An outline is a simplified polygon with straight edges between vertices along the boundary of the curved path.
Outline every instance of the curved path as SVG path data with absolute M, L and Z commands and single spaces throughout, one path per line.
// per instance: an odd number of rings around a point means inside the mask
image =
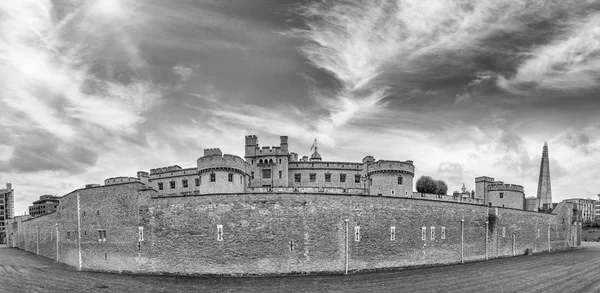
M 0 292 L 289 292 L 293 291 L 304 292 L 600 292 L 600 243 L 584 242 L 580 248 L 567 251 L 509 258 L 440 267 L 414 268 L 395 271 L 350 274 L 346 275 L 250 278 L 139 276 L 84 272 L 79 272 L 72 268 L 32 254 L 16 249 L 0 247 Z

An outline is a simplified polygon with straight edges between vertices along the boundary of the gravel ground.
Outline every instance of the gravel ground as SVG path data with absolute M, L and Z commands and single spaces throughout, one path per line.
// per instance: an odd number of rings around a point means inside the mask
M 68 266 L 55 263 L 51 260 L 16 249 L 0 247 L 0 292 L 289 292 L 293 291 L 304 292 L 562 292 L 600 292 L 600 243 L 584 242 L 581 248 L 561 252 L 541 254 L 439 267 L 415 268 L 393 271 L 366 273 L 358 273 L 347 275 L 245 278 L 223 277 L 190 277 L 140 276 L 85 272 L 80 272 Z

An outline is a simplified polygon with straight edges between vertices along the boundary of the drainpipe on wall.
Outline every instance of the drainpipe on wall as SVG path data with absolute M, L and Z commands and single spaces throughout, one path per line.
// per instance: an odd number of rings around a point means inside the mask
M 56 234 L 56 262 L 59 262 L 59 226 L 57 222 L 55 226 Z
M 76 196 L 77 202 L 77 211 L 78 231 L 78 239 L 77 243 L 78 249 L 78 267 L 80 271 L 82 268 L 82 264 L 81 245 L 81 236 L 80 229 L 81 223 L 80 214 L 80 195 L 78 191 Z
M 490 222 L 486 221 L 486 229 L 485 246 L 485 259 L 488 260 L 488 229 L 489 223 Z
M 551 242 L 550 238 L 551 234 L 550 224 L 548 224 L 548 250 L 550 253 L 551 249 Z
M 39 255 L 39 226 L 36 226 L 36 255 Z
M 513 233 L 512 238 L 512 253 L 514 257 L 515 255 L 515 236 Z
M 464 219 L 461 219 L 461 263 L 464 263 Z
M 345 250 L 346 254 L 345 261 L 345 274 L 348 274 L 349 266 L 349 248 L 348 231 L 349 219 L 345 219 Z

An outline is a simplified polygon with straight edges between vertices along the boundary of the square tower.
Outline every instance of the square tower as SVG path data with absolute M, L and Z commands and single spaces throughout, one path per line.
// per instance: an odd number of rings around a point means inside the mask
M 482 177 L 476 177 L 475 180 L 476 189 L 475 192 L 475 198 L 478 198 L 482 200 L 485 205 L 487 205 L 489 201 L 488 199 L 487 188 L 489 185 L 495 182 L 495 179 L 490 177 L 484 176 L 480 176 Z

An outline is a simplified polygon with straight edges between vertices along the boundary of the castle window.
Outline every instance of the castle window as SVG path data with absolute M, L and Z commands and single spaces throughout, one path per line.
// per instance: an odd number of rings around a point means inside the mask
M 537 229 L 537 238 L 540 238 L 540 229 Z
M 223 226 L 221 225 L 217 225 L 217 241 L 222 241 L 223 239 Z
M 503 192 L 500 192 L 499 195 L 500 198 L 503 198 L 504 196 Z
M 98 230 L 98 242 L 101 243 L 106 242 L 106 230 Z
M 259 165 L 262 165 L 263 164 L 263 160 L 261 160 L 263 159 L 259 160 Z
M 505 227 L 502 227 L 502 237 L 505 237 L 506 233 L 505 235 L 506 230 Z
M 228 180 L 229 182 L 233 182 L 233 173 L 229 173 L 228 176 Z
M 310 182 L 315 182 L 316 180 L 316 173 L 310 173 L 309 176 Z
M 282 162 L 281 158 L 280 160 L 279 158 L 279 164 L 283 163 Z
M 395 190 L 392 189 L 391 191 L 391 195 L 395 195 Z
M 300 183 L 301 181 L 301 174 L 296 173 L 295 175 L 294 173 L 294 182 Z
M 271 169 L 263 169 L 262 172 L 262 177 L 263 179 L 267 179 L 271 178 Z
M 159 190 L 163 190 L 163 183 L 161 182 L 158 183 L 158 188 Z
M 430 228 L 430 235 L 431 233 L 430 237 L 431 239 L 435 239 L 435 228 L 436 227 L 432 226 Z
M 138 226 L 138 241 L 144 241 L 144 227 L 142 226 Z
M 70 240 L 70 235 L 71 235 L 69 230 L 68 232 L 67 230 L 67 239 Z
M 346 182 L 346 174 L 340 174 L 340 182 Z
M 445 239 L 445 228 L 444 225 L 441 229 L 441 239 Z
M 360 183 L 361 175 L 357 174 L 356 176 L 355 174 L 355 183 Z
M 195 185 L 196 187 L 200 186 L 200 178 L 195 178 Z
M 278 171 L 278 176 L 281 180 L 282 176 L 282 171 Z
M 216 175 L 215 173 L 211 173 L 210 176 L 210 182 L 216 182 Z
M 390 229 L 390 240 L 395 241 L 396 239 L 396 228 L 395 226 L 391 226 Z
M 426 240 L 426 228 L 424 225 L 422 228 L 422 240 Z
M 271 159 L 269 159 L 269 164 L 273 164 L 273 160 Z
M 254 179 L 254 172 L 251 172 L 251 179 Z
M 175 181 L 170 181 L 170 187 L 171 189 L 175 189 L 176 185 L 175 186 Z
M 358 242 L 360 241 L 360 226 L 355 226 L 355 241 Z
M 254 159 L 252 159 L 251 162 L 252 166 L 254 163 Z
M 188 186 L 188 181 L 189 180 L 186 179 L 182 180 L 182 184 L 183 188 L 187 188 Z
M 398 178 L 398 185 L 402 185 L 403 183 L 403 178 L 404 177 L 400 176 Z
M 325 182 L 331 182 L 331 175 L 332 174 L 329 173 L 325 174 Z

